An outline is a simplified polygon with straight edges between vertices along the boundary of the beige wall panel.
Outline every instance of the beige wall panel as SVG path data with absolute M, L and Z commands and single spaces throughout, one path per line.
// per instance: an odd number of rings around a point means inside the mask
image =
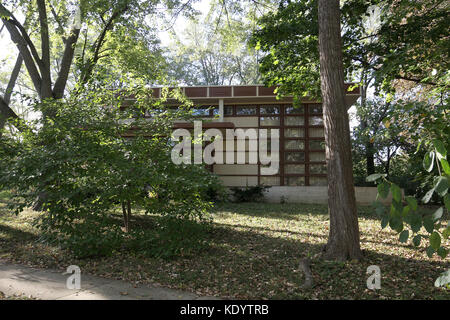
M 248 177 L 242 176 L 219 176 L 220 179 L 224 185 L 225 186 L 232 187 L 236 186 L 238 187 L 253 186 L 257 185 L 257 177 L 251 177 L 253 176 Z
M 258 165 L 228 165 L 224 164 L 226 165 L 214 165 L 214 173 L 221 175 L 226 175 L 245 174 L 250 175 L 254 174 L 258 174 Z

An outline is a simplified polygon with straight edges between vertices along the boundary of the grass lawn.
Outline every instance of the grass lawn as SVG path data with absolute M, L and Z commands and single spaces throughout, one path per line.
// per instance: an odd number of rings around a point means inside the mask
M 0 259 L 21 263 L 37 267 L 65 269 L 69 265 L 79 265 L 82 272 L 110 278 L 129 280 L 138 284 L 149 282 L 158 283 L 164 286 L 191 291 L 203 295 L 213 295 L 225 298 L 237 299 L 450 299 L 450 291 L 433 287 L 434 281 L 449 265 L 449 259 L 443 260 L 437 257 L 430 259 L 426 256 L 424 243 L 418 249 L 411 244 L 400 244 L 397 235 L 388 229 L 381 230 L 379 221 L 370 207 L 359 207 L 358 211 L 361 234 L 361 245 L 364 252 L 364 260 L 341 263 L 318 260 L 311 262 L 315 285 L 312 289 L 304 290 L 300 288 L 304 280 L 303 274 L 297 271 L 300 256 L 313 255 L 319 252 L 327 240 L 329 224 L 326 205 L 252 203 L 244 204 L 227 204 L 217 207 L 213 214 L 213 226 L 204 234 L 210 246 L 191 254 L 181 255 L 174 259 L 166 260 L 121 250 L 108 257 L 76 259 L 70 253 L 59 248 L 47 245 L 40 240 L 39 233 L 31 224 L 38 213 L 29 210 L 16 217 L 5 208 L 7 199 L 0 200 Z M 381 270 L 381 290 L 373 291 L 366 289 L 366 268 L 371 265 L 378 265 Z M 158 217 L 140 215 L 133 218 L 132 225 L 142 225 L 158 219 Z

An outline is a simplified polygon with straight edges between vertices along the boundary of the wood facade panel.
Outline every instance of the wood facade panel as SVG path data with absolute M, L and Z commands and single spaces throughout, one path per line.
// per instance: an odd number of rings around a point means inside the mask
M 255 86 L 238 86 L 234 87 L 234 95 L 235 97 L 250 96 L 257 96 L 257 87 Z
M 228 86 L 229 87 L 210 87 L 209 90 L 210 90 L 209 95 L 211 97 L 231 97 L 232 95 L 232 88 Z
M 276 87 L 266 87 L 260 86 L 258 91 L 258 96 L 275 96 L 274 89 L 275 91 Z
M 207 87 L 186 87 L 185 89 L 185 93 L 187 97 L 207 97 Z

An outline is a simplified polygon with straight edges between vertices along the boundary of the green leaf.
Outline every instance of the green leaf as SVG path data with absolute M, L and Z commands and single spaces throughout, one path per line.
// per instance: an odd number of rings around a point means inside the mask
M 422 200 L 424 203 L 428 203 L 431 199 L 432 196 L 434 192 L 434 188 L 430 190 L 429 190 L 422 199 Z
M 399 202 L 395 200 L 393 200 L 391 204 L 391 211 L 390 211 L 392 216 L 400 217 L 402 216 L 403 208 L 402 204 Z
M 446 159 L 442 158 L 441 160 L 440 158 L 440 162 L 444 171 L 447 175 L 450 175 L 450 167 L 449 163 Z
M 435 251 L 430 245 L 428 248 L 427 246 L 426 252 L 428 257 L 431 258 L 432 258 Z
M 441 244 L 441 238 L 439 234 L 435 230 L 430 236 L 430 244 L 431 246 L 434 250 L 438 250 Z
M 448 180 L 446 177 L 442 176 L 441 176 L 437 178 L 434 189 L 435 189 L 435 193 L 436 192 L 442 197 L 444 197 L 447 193 L 449 186 Z
M 447 150 L 446 150 L 445 146 L 441 140 L 435 139 L 432 142 L 436 150 L 436 153 L 438 157 L 438 159 L 446 158 L 447 154 Z
M 444 197 L 444 201 L 445 207 L 448 209 L 446 210 L 450 210 L 450 194 L 446 194 Z
M 387 215 L 383 216 L 383 217 L 381 221 L 381 226 L 383 230 L 388 224 L 389 222 L 389 217 L 390 216 Z
M 367 177 L 366 180 L 368 182 L 372 182 L 377 180 L 383 177 L 384 177 L 388 176 L 386 174 L 382 174 L 376 173 L 377 174 L 373 174 Z
M 413 243 L 416 247 L 420 245 L 421 240 L 421 236 L 420 235 L 416 235 L 413 239 Z
M 447 240 L 449 238 L 450 234 L 450 226 L 447 226 L 442 233 L 442 236 L 444 240 Z
M 391 229 L 399 233 L 403 230 L 403 222 L 401 218 L 394 216 L 395 217 L 391 217 L 389 221 L 389 226 L 390 224 Z
M 425 217 L 423 221 L 423 224 L 425 228 L 428 233 L 432 233 L 434 229 L 434 222 L 431 217 Z
M 439 208 L 433 213 L 432 218 L 434 222 L 435 222 L 441 218 L 443 214 L 443 208 L 441 207 Z
M 383 181 L 382 183 L 378 184 L 377 188 L 379 196 L 384 199 L 387 198 L 388 194 L 389 194 L 390 186 L 389 184 Z
M 415 233 L 416 233 L 421 229 L 422 225 L 422 221 L 421 217 L 417 214 L 413 214 L 412 216 L 411 214 L 411 223 L 410 221 L 411 228 L 414 234 Z
M 403 218 L 407 218 L 409 214 L 410 208 L 409 206 L 405 206 L 404 208 L 403 206 L 402 215 Z
M 401 202 L 402 198 L 402 193 L 400 187 L 393 183 L 392 183 L 390 188 L 391 188 L 392 195 L 394 200 L 398 202 Z
M 415 155 L 419 152 L 421 145 L 423 141 L 421 140 L 420 140 L 417 147 L 415 152 L 414 155 Z
M 401 232 L 399 236 L 399 241 L 403 243 L 406 243 L 409 237 L 409 231 L 407 230 L 405 230 Z
M 423 162 L 423 166 L 426 171 L 431 172 L 433 169 L 435 154 L 432 150 L 431 152 L 427 152 L 424 157 Z
M 448 249 L 447 251 L 444 247 L 439 247 L 438 251 L 437 249 L 437 254 L 443 259 L 445 259 L 448 253 Z
M 408 204 L 408 205 L 411 209 L 412 211 L 416 211 L 417 209 L 418 204 L 416 199 L 414 197 L 409 196 L 405 198 L 407 199 L 406 200 Z

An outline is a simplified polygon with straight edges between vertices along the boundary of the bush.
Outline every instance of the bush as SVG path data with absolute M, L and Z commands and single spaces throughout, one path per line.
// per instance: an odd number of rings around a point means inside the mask
M 236 187 L 234 187 L 230 188 L 234 201 L 239 203 L 242 202 L 254 202 L 263 201 L 264 199 L 264 192 L 268 192 L 266 191 L 271 187 L 267 186 L 263 186 L 260 185 L 256 186 L 248 186 L 244 188 Z
M 220 187 L 217 178 L 200 165 L 176 165 L 171 160 L 171 125 L 175 119 L 189 119 L 188 105 L 176 109 L 164 108 L 161 101 L 153 101 L 146 91 L 138 89 L 124 94 L 137 97 L 136 104 L 123 110 L 116 91 L 85 92 L 71 101 L 49 100 L 35 106 L 35 111 L 52 116 L 28 122 L 31 132 L 17 133 L 18 137 L 4 138 L 6 143 L 0 145 L 0 155 L 2 159 L 0 166 L 0 187 L 12 191 L 11 208 L 17 213 L 34 204 L 38 198 L 44 211 L 38 225 L 47 237 L 56 240 L 63 246 L 71 249 L 77 256 L 107 255 L 119 248 L 123 239 L 132 237 L 128 223 L 132 208 L 141 207 L 148 213 L 157 214 L 175 219 L 204 221 L 208 219 L 208 212 L 212 205 L 210 198 L 217 195 Z M 117 209 L 121 204 L 124 212 L 124 224 L 129 236 L 125 237 L 115 219 L 110 219 L 110 212 Z M 138 114 L 153 114 L 152 122 L 141 118 Z M 168 227 L 161 225 L 161 237 L 165 237 Z M 178 229 L 179 237 L 183 236 L 184 229 Z M 125 124 L 124 118 L 131 120 Z M 132 135 L 130 139 L 124 137 Z

